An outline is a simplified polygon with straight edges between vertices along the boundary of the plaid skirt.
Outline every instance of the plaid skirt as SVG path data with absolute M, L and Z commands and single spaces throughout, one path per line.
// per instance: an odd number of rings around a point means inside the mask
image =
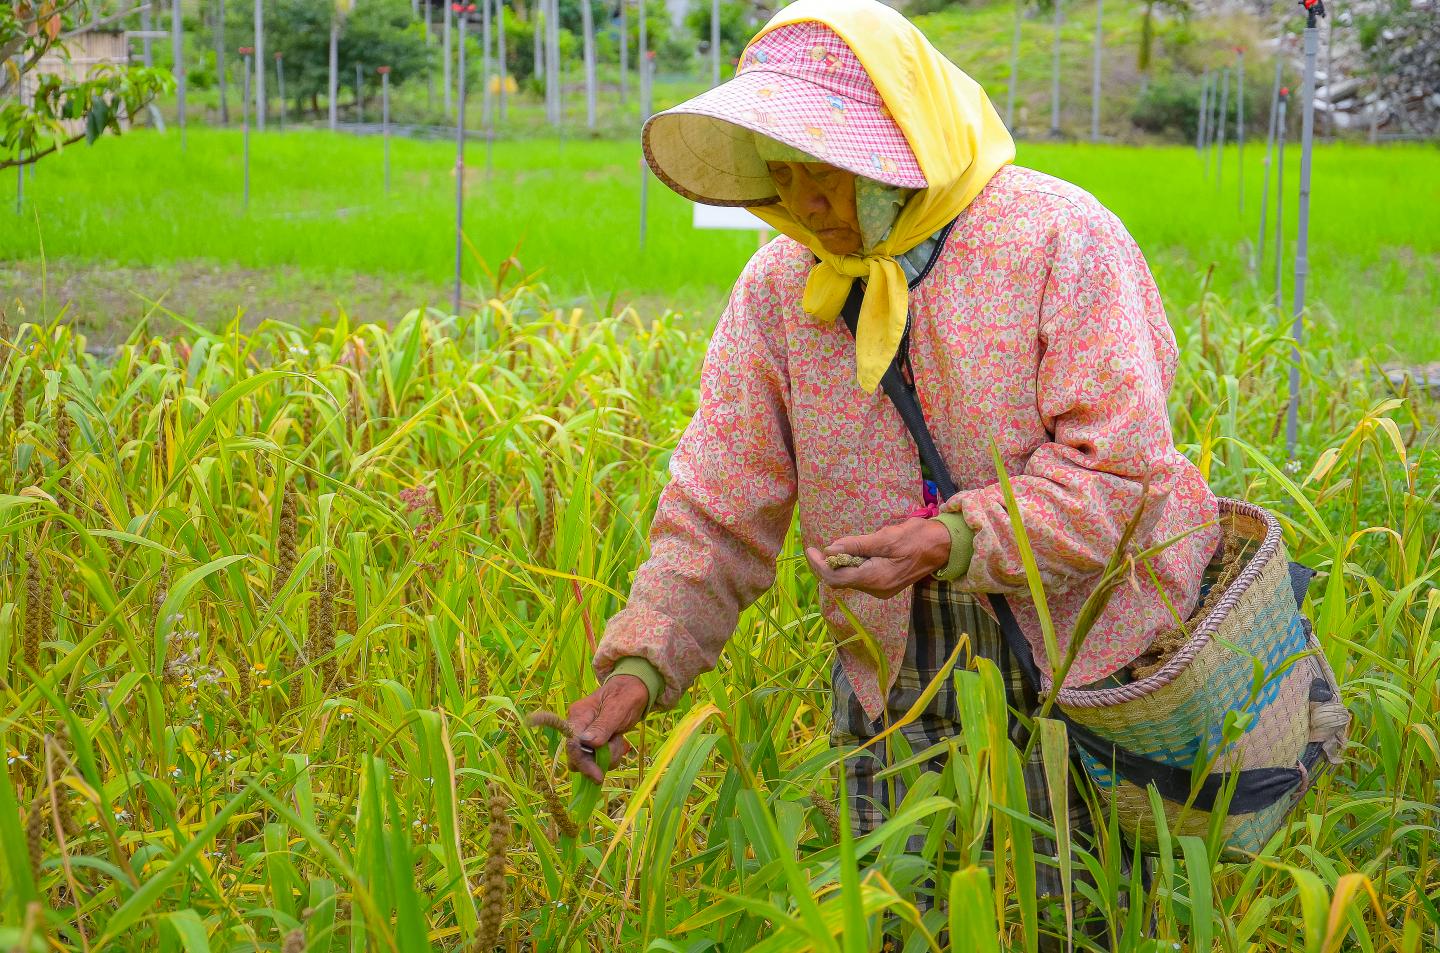
M 831 744 L 838 747 L 859 745 L 884 730 L 885 722 L 899 720 L 919 699 L 963 636 L 969 638 L 969 655 L 962 654 L 956 667 L 966 667 L 974 656 L 989 658 L 1001 672 L 1010 709 L 1030 714 L 1037 710 L 1040 703 L 1015 662 L 997 623 L 979 605 L 975 597 L 943 581 L 929 580 L 915 586 L 910 636 L 901 669 L 887 699 L 887 715 L 874 721 L 868 719 L 838 661 L 832 671 L 834 700 Z M 878 757 L 863 756 L 847 759 L 845 769 L 852 831 L 857 838 L 877 828 L 891 814 L 891 783 L 897 804 L 903 802 L 907 788 L 898 776 L 877 781 L 876 775 L 888 761 L 883 741 L 869 749 Z M 960 734 L 959 704 L 953 679 L 947 679 L 918 719 L 899 730 L 916 753 Z M 1022 768 L 1031 815 L 1050 823 L 1054 823 L 1039 744 Z M 1037 889 L 1040 897 L 1061 897 L 1063 893 L 1052 840 L 1035 838 Z M 1092 818 L 1071 772 L 1068 776 L 1070 830 L 1082 838 L 1093 830 Z M 1010 738 L 1022 751 L 1030 733 L 1013 715 L 1010 719 Z M 923 847 L 924 835 L 914 835 L 908 848 L 918 853 Z M 943 767 L 943 758 L 926 766 L 933 771 Z M 1079 880 L 1085 868 L 1077 862 L 1074 879 Z

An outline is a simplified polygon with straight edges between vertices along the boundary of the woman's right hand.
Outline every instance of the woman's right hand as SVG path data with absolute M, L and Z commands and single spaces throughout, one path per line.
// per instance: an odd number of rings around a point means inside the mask
M 618 764 L 631 747 L 623 736 L 642 720 L 649 703 L 649 691 L 643 681 L 632 675 L 616 675 L 606 680 L 594 693 L 576 701 L 569 709 L 567 718 L 573 733 L 566 746 L 569 767 L 598 783 L 603 779 L 604 772 L 596 762 L 593 752 L 603 745 L 609 745 L 612 767 Z

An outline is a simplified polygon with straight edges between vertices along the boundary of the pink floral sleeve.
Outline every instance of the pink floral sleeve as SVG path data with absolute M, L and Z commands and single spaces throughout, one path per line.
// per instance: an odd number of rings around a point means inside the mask
M 1052 438 L 1025 456 L 1001 441 L 1020 513 L 1048 591 L 1063 592 L 1099 574 L 1141 501 L 1148 479 L 1149 499 L 1138 539 L 1143 543 L 1171 537 L 1213 518 L 1213 500 L 1199 473 L 1174 446 L 1165 402 L 1176 362 L 1176 348 L 1159 295 L 1139 249 L 1113 215 L 1077 215 L 1057 226 L 1040 315 L 1040 349 L 1034 389 L 1040 418 Z M 999 483 L 960 492 L 942 508 L 961 511 L 976 533 L 966 587 L 980 592 L 1026 593 L 1024 569 Z M 1162 581 L 1177 580 L 1170 597 L 1177 606 L 1193 599 L 1195 564 L 1203 565 L 1217 537 L 1204 530 L 1159 559 Z M 1160 611 L 1157 592 L 1121 591 L 1107 617 L 1129 612 L 1131 621 Z M 1111 669 L 1126 660 L 1119 657 L 1100 662 L 1097 670 Z
M 670 461 L 671 479 L 660 498 L 650 533 L 651 556 L 639 569 L 626 607 L 610 619 L 593 664 L 602 682 L 620 657 L 642 656 L 657 668 L 666 682 L 656 707 L 671 708 L 698 675 L 711 669 L 736 626 L 739 613 L 773 585 L 776 561 L 791 522 L 796 493 L 796 479 L 788 407 L 788 379 L 783 346 L 775 338 L 780 322 L 767 320 L 775 302 L 759 293 L 766 283 L 753 275 L 767 255 L 762 250 L 743 273 L 712 338 L 702 372 L 699 407 Z

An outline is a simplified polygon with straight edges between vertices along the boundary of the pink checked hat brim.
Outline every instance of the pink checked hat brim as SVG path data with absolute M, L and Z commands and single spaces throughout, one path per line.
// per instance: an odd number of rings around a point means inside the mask
M 702 204 L 736 206 L 771 204 L 778 199 L 768 169 L 755 150 L 753 132 L 765 135 L 837 167 L 897 187 L 919 189 L 928 185 L 901 130 L 882 106 L 836 96 L 822 86 L 784 74 L 752 68 L 720 86 L 650 118 L 642 133 L 643 154 L 657 177 L 682 196 Z

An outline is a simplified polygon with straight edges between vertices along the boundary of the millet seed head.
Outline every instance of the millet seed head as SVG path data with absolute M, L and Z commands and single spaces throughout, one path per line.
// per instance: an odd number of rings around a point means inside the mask
M 573 737 L 573 731 L 567 721 L 561 716 L 549 711 L 536 711 L 527 716 L 527 724 L 533 728 L 545 727 L 554 730 L 567 739 Z

